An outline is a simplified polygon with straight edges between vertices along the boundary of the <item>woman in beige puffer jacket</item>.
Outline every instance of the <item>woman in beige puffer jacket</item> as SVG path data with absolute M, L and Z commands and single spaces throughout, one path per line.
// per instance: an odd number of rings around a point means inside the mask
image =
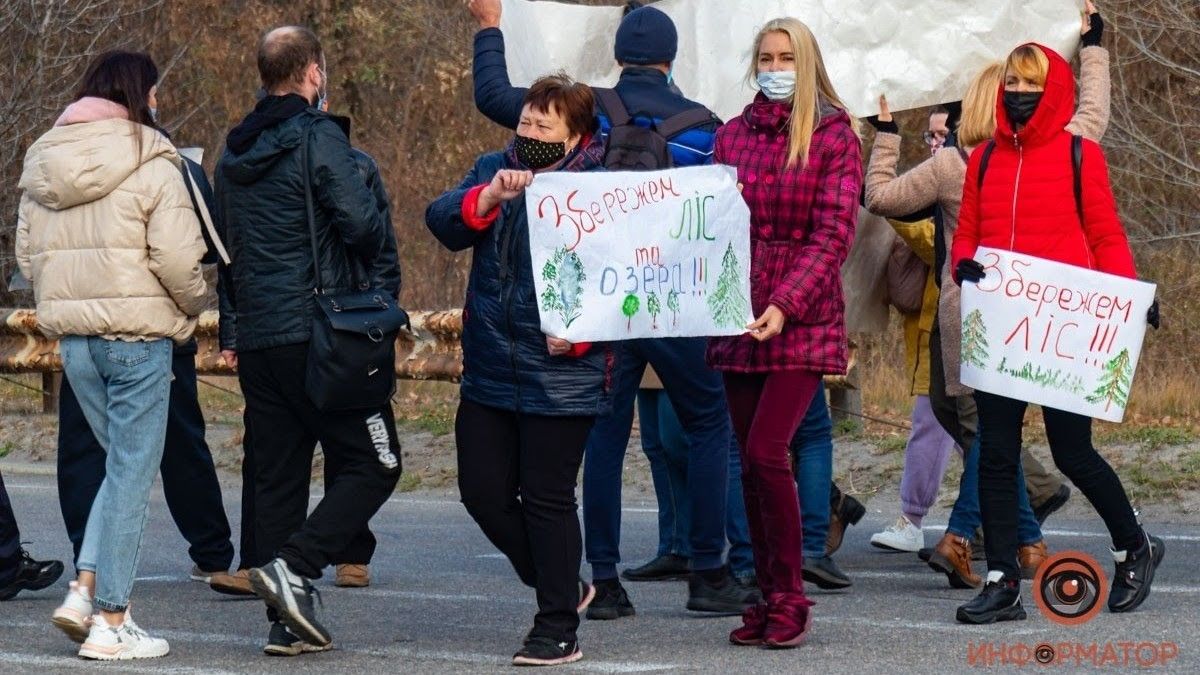
M 126 341 L 169 338 L 180 344 L 188 340 L 207 301 L 207 289 L 199 262 L 205 251 L 199 224 L 183 180 L 180 154 L 159 130 L 129 120 L 125 107 L 105 99 L 85 97 L 70 106 L 51 129 L 29 148 L 19 186 L 22 190 L 16 244 L 16 257 L 21 270 L 34 287 L 40 329 L 50 338 L 72 335 L 95 336 Z
M 128 608 L 148 511 L 150 490 L 162 459 L 170 394 L 172 343 L 188 341 L 208 295 L 200 264 L 206 248 L 181 169 L 181 156 L 154 123 L 158 69 L 147 54 L 109 51 L 89 66 L 79 97 L 27 152 L 22 177 L 16 252 L 20 268 L 33 284 L 41 331 L 59 340 L 64 371 L 92 430 L 106 454 L 105 475 L 92 505 L 76 564 L 78 575 L 51 621 L 81 645 L 79 655 L 88 659 L 115 660 L 160 657 L 170 652 L 166 640 L 151 637 L 132 621 Z

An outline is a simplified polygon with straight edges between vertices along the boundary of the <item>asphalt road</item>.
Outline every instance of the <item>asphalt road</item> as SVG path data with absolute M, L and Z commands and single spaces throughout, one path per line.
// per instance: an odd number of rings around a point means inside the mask
M 99 665 L 75 658 L 75 646 L 48 623 L 65 590 L 66 578 L 50 589 L 0 604 L 0 668 L 4 673 L 87 671 L 146 673 L 481 673 L 505 670 L 533 615 L 533 598 L 451 495 L 397 495 L 372 522 L 380 540 L 370 589 L 336 589 L 328 579 L 321 581 L 326 625 L 334 632 L 336 651 L 293 658 L 271 658 L 260 653 L 267 631 L 261 601 L 225 598 L 186 578 L 192 564 L 160 496 L 156 491 L 133 600 L 138 623 L 171 641 L 171 654 L 164 659 Z M 730 646 L 725 637 L 738 621 L 733 618 L 702 618 L 685 610 L 686 586 L 683 582 L 627 584 L 638 616 L 611 622 L 584 622 L 579 634 L 586 659 L 567 670 L 574 672 L 828 672 L 865 673 L 876 667 L 891 672 L 936 673 L 983 669 L 1042 669 L 1033 656 L 1037 645 L 1050 644 L 1061 670 L 1106 670 L 1145 666 L 1160 672 L 1200 673 L 1200 582 L 1194 574 L 1200 555 L 1200 527 L 1155 527 L 1169 547 L 1150 600 L 1134 615 L 1103 614 L 1083 626 L 1054 625 L 1036 609 L 1027 583 L 1024 594 L 1029 620 L 986 627 L 959 626 L 953 621 L 954 609 L 973 593 L 953 590 L 912 555 L 884 553 L 868 546 L 869 535 L 886 524 L 873 514 L 849 532 L 838 560 L 856 583 L 847 593 L 813 591 L 816 624 L 809 642 L 797 650 L 776 652 Z M 61 522 L 53 477 L 9 475 L 6 480 L 25 538 L 38 556 L 69 558 L 70 551 Z M 1093 555 L 1112 573 L 1100 522 L 1052 520 L 1047 535 L 1052 550 L 1076 549 Z M 625 550 L 632 564 L 640 563 L 653 553 L 655 515 L 646 504 L 630 503 L 625 514 Z M 225 493 L 227 511 L 236 522 L 238 492 L 229 485 Z M 941 533 L 927 522 L 927 540 L 932 544 Z

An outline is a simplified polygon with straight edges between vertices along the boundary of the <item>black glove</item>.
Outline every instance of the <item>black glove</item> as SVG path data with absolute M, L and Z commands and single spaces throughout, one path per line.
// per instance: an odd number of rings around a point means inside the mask
M 1103 21 L 1098 13 L 1093 13 L 1088 15 L 1089 25 L 1089 30 L 1081 36 L 1082 47 L 1096 46 L 1100 46 L 1102 38 L 1104 25 Z
M 1156 298 L 1147 312 L 1146 319 L 1148 324 L 1156 330 L 1160 328 L 1160 316 L 1159 303 Z
M 980 263 L 973 259 L 962 259 L 958 264 L 955 271 L 955 278 L 960 286 L 966 282 L 977 283 L 985 278 L 986 274 L 984 268 Z
M 898 125 L 894 120 L 885 122 L 879 120 L 878 115 L 873 115 L 866 118 L 866 121 L 878 131 L 886 133 L 898 134 L 900 133 L 900 129 Z

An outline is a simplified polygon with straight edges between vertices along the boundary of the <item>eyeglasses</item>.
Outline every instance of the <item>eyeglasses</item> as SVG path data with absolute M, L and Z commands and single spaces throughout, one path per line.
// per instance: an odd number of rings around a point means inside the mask
M 948 137 L 948 134 L 944 132 L 930 132 L 926 131 L 923 135 L 923 140 L 927 145 L 932 146 L 943 145 Z

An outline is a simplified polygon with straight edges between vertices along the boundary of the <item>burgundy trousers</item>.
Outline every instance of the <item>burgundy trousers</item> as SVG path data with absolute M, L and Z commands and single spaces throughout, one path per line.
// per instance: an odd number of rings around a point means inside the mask
M 780 594 L 805 602 L 802 575 L 802 525 L 795 478 L 792 472 L 789 445 L 811 402 L 820 381 L 820 375 L 804 371 L 781 371 L 762 374 L 724 373 L 725 385 L 732 422 L 741 450 L 743 492 L 758 582 L 765 598 Z

